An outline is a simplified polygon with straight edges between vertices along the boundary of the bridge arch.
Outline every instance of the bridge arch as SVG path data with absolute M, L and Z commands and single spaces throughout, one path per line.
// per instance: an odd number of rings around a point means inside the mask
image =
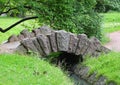
M 97 57 L 98 56 L 102 53 L 106 53 L 110 51 L 110 50 L 103 46 L 102 46 L 100 42 L 97 38 L 93 37 L 89 39 L 85 34 L 78 34 L 78 35 L 68 32 L 67 32 L 63 30 L 59 30 L 57 31 L 50 28 L 46 26 L 43 26 L 37 29 L 32 30 L 32 32 L 30 32 L 27 30 L 26 29 L 21 32 L 18 36 L 11 36 L 8 40 L 8 42 L 19 41 L 20 41 L 20 45 L 16 48 L 16 51 L 20 53 L 28 53 L 30 51 L 37 53 L 43 57 L 48 55 L 53 52 L 63 52 L 64 55 L 67 55 L 67 53 L 74 56 L 80 56 L 80 59 L 83 60 L 84 60 L 85 56 L 88 55 L 93 57 Z M 70 59 L 72 60 L 71 57 Z

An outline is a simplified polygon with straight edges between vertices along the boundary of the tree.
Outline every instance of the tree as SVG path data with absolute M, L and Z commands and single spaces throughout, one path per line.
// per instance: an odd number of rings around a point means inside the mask
M 60 30 L 61 29 L 63 29 L 71 32 L 78 33 L 84 33 L 88 35 L 88 37 L 95 36 L 100 39 L 101 35 L 100 24 L 100 20 L 101 22 L 99 15 L 94 10 L 97 3 L 96 0 L 21 0 L 1 0 L 1 7 L 0 14 L 3 13 L 8 13 L 12 11 L 15 11 L 19 13 L 25 14 L 27 12 L 29 14 L 34 15 L 39 18 L 39 22 L 41 22 L 45 24 L 50 25 L 52 28 Z M 7 4 L 2 4 L 5 3 Z
M 98 12 L 108 12 L 110 10 L 116 11 L 120 11 L 120 0 L 97 0 L 97 5 L 96 3 L 95 10 Z

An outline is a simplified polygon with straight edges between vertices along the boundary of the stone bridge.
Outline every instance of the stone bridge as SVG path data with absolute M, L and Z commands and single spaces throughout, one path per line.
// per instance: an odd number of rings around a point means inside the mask
M 13 35 L 9 37 L 8 42 L 8 43 L 20 42 L 16 47 L 15 50 L 16 51 L 19 53 L 21 53 L 25 54 L 31 52 L 39 54 L 39 56 L 44 57 L 45 57 L 50 54 L 56 52 L 61 52 L 63 53 L 59 55 L 58 59 L 60 62 L 65 59 L 65 63 L 67 63 L 68 68 L 73 69 L 72 72 L 74 77 L 76 75 L 78 78 L 78 80 L 84 79 L 88 84 L 84 84 L 87 85 L 106 85 L 106 78 L 102 76 L 97 79 L 96 76 L 97 74 L 95 73 L 88 75 L 88 73 L 90 69 L 88 67 L 84 67 L 80 66 L 79 68 L 79 60 L 81 60 L 83 61 L 86 56 L 94 57 L 98 57 L 100 54 L 104 53 L 108 53 L 110 50 L 107 48 L 101 45 L 100 41 L 96 38 L 95 37 L 89 38 L 84 34 L 78 34 L 78 35 L 68 32 L 67 32 L 63 30 L 59 30 L 57 31 L 50 28 L 46 26 L 42 26 L 41 28 L 35 29 L 30 32 L 26 29 L 22 31 L 21 32 L 19 35 Z M 107 84 L 110 85 L 116 85 L 112 82 L 114 84 Z M 79 85 L 85 85 L 83 84 L 76 84 Z
M 93 37 L 89 39 L 85 34 L 78 34 L 78 35 L 68 32 L 67 32 L 63 30 L 59 30 L 57 31 L 50 28 L 46 26 L 43 26 L 37 29 L 32 30 L 32 32 L 30 32 L 26 29 L 22 31 L 21 32 L 18 36 L 12 35 L 8 40 L 8 42 L 11 42 L 20 41 L 20 45 L 17 48 L 17 52 L 28 53 L 30 51 L 37 53 L 42 56 L 46 56 L 53 52 L 62 52 L 71 53 L 75 55 L 82 55 L 83 60 L 86 55 L 87 55 L 95 57 L 99 56 L 102 53 L 106 53 L 110 51 L 110 50 L 101 45 L 100 41 L 97 38 Z

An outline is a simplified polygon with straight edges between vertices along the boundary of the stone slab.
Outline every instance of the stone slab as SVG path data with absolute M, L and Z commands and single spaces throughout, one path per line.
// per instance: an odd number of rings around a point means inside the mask
M 30 38 L 31 37 L 31 33 L 27 30 L 29 29 L 23 29 L 25 30 L 21 31 L 20 35 L 21 33 L 24 37 L 25 38 Z
M 53 52 L 57 52 L 58 50 L 56 39 L 55 32 L 52 33 L 48 35 L 47 36 L 50 42 L 51 50 Z
M 37 36 L 37 39 L 41 46 L 43 51 L 44 51 L 45 55 L 49 55 L 51 51 L 49 40 L 45 35 L 41 34 L 42 35 Z
M 27 40 L 22 40 L 21 43 L 28 51 L 36 52 L 34 53 L 38 52 L 36 47 L 35 46 L 32 41 L 32 39 L 25 39 Z
M 32 38 L 33 44 L 34 44 L 38 51 L 38 55 L 44 56 L 45 55 L 43 51 L 41 46 L 36 37 L 34 38 Z
M 78 39 L 78 43 L 75 54 L 78 55 L 83 54 L 82 51 L 83 53 L 82 49 L 85 45 L 86 44 L 87 44 L 86 40 L 87 42 L 87 36 L 84 34 L 80 34 L 77 36 L 79 40 Z
M 63 30 L 59 30 L 61 31 L 56 31 L 56 35 L 57 41 L 58 51 L 63 51 L 67 52 L 68 50 L 69 43 L 70 37 L 70 33 L 67 32 Z
M 12 35 L 8 38 L 8 42 L 14 42 L 19 40 L 17 36 L 16 35 Z
M 68 53 L 75 53 L 77 47 L 78 39 L 76 35 L 71 33 L 70 34 L 70 39 L 68 49 Z

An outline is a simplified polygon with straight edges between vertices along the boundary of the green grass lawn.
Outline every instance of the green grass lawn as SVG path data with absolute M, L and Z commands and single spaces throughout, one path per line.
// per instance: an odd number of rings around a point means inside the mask
M 120 31 L 120 12 L 109 12 L 107 13 L 103 13 L 99 14 L 103 17 L 102 32 L 103 34 L 102 43 L 104 44 L 108 43 L 110 40 L 107 36 L 107 34 L 118 31 Z
M 98 76 L 103 75 L 108 78 L 108 81 L 113 81 L 117 82 L 117 85 L 120 85 L 120 63 L 119 65 L 120 61 L 120 53 L 118 52 L 112 52 L 108 54 L 104 54 L 100 56 L 97 58 L 87 58 L 85 62 L 83 64 L 90 67 L 91 71 L 90 69 L 90 73 L 94 73 L 92 72 L 97 71 L 98 72 Z
M 5 33 L 1 33 L 0 31 L 0 43 L 1 43 L 7 40 L 10 35 L 15 34 L 17 35 L 18 34 L 24 29 L 26 28 L 30 30 L 34 28 L 35 28 L 39 27 L 37 22 L 34 20 L 29 20 L 24 22 L 23 22 L 20 24 L 16 26 L 7 32 Z M 4 29 L 8 27 L 21 19 L 22 18 L 17 18 L 13 17 L 15 18 L 11 17 L 0 17 L 0 27 Z
M 109 13 L 104 13 L 100 14 L 103 16 L 103 30 L 105 33 L 109 33 L 117 31 L 120 31 L 120 12 L 107 12 Z
M 35 57 L 22 56 L 15 54 L 9 55 L 11 54 L 1 54 L 0 57 L 0 85 L 73 85 L 73 84 L 70 79 L 68 79 L 64 73 L 57 67 L 50 65 L 49 63 L 39 59 Z

